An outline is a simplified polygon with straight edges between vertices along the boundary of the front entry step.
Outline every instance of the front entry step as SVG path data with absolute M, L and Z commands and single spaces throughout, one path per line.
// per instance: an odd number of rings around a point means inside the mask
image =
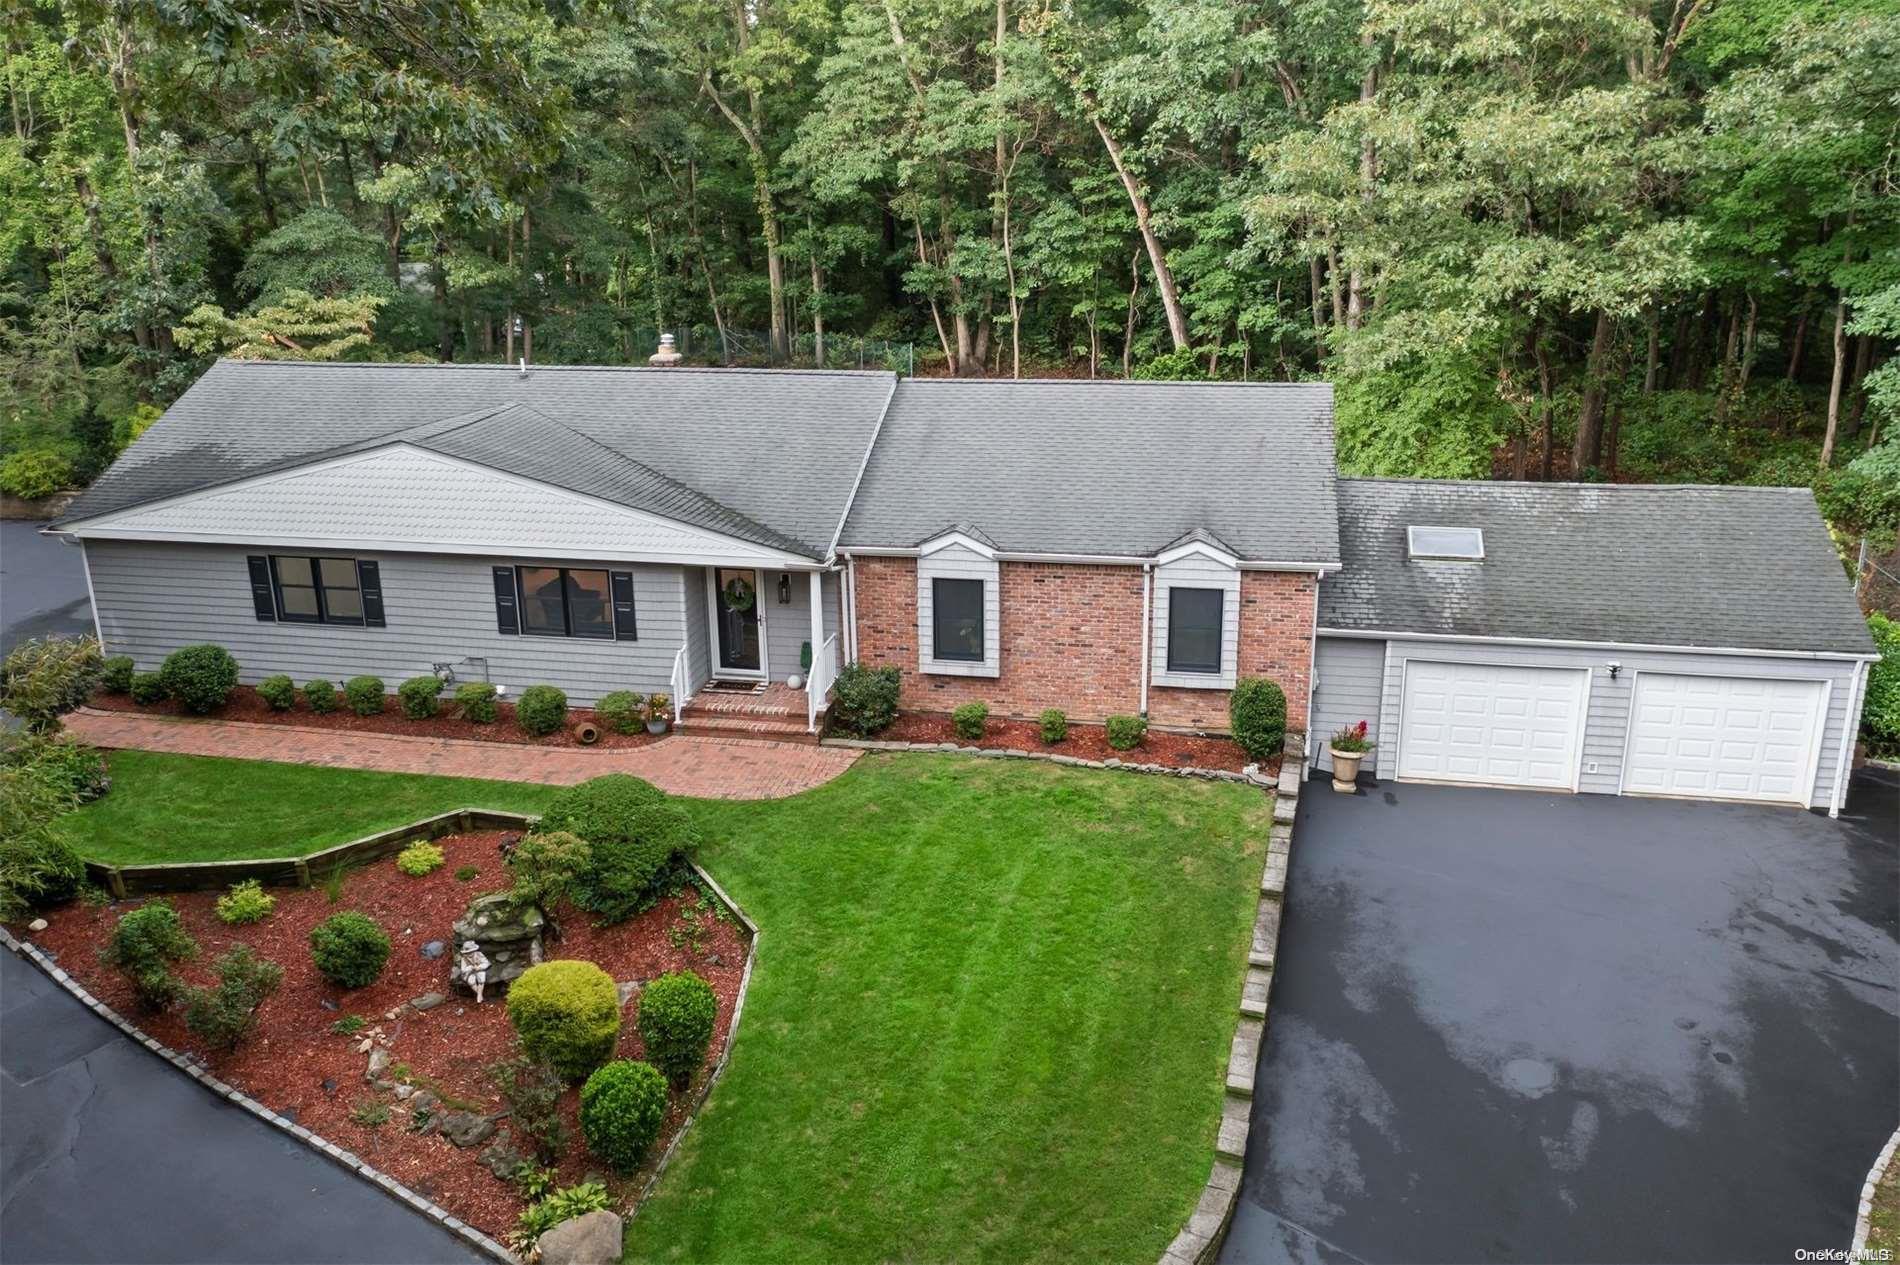
M 687 735 L 801 743 L 811 745 L 817 745 L 818 736 L 807 731 L 806 720 L 802 713 L 795 717 L 724 712 L 701 709 L 690 705 L 683 713 L 680 732 Z

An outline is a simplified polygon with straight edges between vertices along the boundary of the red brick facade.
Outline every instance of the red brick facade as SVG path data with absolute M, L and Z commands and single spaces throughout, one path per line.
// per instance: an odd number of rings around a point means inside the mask
M 995 714 L 1030 718 L 1047 707 L 1063 708 L 1073 719 L 1098 721 L 1110 714 L 1139 711 L 1143 578 L 1140 567 L 1001 562 L 1001 673 L 995 678 L 932 675 L 919 672 L 916 562 L 908 558 L 859 558 L 855 565 L 855 604 L 859 660 L 870 666 L 896 665 L 904 675 L 900 705 L 908 710 L 947 711 L 965 702 L 984 701 Z M 1239 674 L 1266 676 L 1280 684 L 1287 696 L 1290 728 L 1304 730 L 1312 649 L 1315 577 L 1307 573 L 1242 572 L 1239 653 Z M 1150 687 L 1150 719 L 1156 726 L 1216 730 L 1227 727 L 1227 691 Z

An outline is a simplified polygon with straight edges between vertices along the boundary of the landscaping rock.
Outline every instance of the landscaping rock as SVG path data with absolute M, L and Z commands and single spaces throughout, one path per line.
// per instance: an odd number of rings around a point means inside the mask
M 359 1043 L 356 1048 L 356 1052 L 360 1054 L 368 1054 L 374 1044 L 373 1038 L 369 1037 L 364 1037 Z
M 487 1140 L 495 1133 L 496 1127 L 495 1121 L 486 1116 L 466 1111 L 453 1111 L 442 1116 L 440 1122 L 441 1132 L 455 1146 L 463 1148 L 475 1146 Z
M 441 940 L 431 940 L 422 944 L 419 949 L 420 955 L 426 959 L 437 959 L 443 956 L 447 948 L 446 942 Z
M 395 1096 L 399 1101 L 408 1099 L 416 1092 L 412 1086 L 405 1084 L 396 1084 L 393 1090 Z
M 535 907 L 517 907 L 511 892 L 501 891 L 475 898 L 453 926 L 453 940 L 458 945 L 473 939 L 488 960 L 485 988 L 492 993 L 517 978 L 533 965 L 543 960 L 542 941 L 545 918 Z M 473 992 L 458 980 L 455 985 L 469 993 Z
M 338 1004 L 328 998 L 320 999 L 319 1005 L 325 1010 L 334 1012 L 339 1009 Z
M 321 1083 L 321 1087 L 326 1094 L 333 1094 L 338 1086 L 338 1082 L 333 1078 L 325 1078 Z
M 412 1009 L 419 1012 L 425 1012 L 442 1004 L 447 1000 L 446 995 L 438 992 L 429 992 L 411 1000 L 409 1004 Z
M 619 1004 L 623 1009 L 631 999 L 639 994 L 643 986 L 640 981 L 631 980 L 616 982 Z
M 429 1090 L 417 1090 L 409 1101 L 409 1107 L 412 1113 L 430 1113 L 439 1103 L 438 1097 Z
M 28 923 L 27 928 L 30 932 L 38 932 L 45 931 L 49 925 L 47 921 L 43 918 L 35 918 Z
M 542 1265 L 612 1265 L 621 1258 L 623 1227 L 622 1218 L 612 1212 L 602 1209 L 562 1222 L 542 1235 L 536 1243 Z
M 510 1131 L 504 1126 L 498 1130 L 493 1142 L 478 1155 L 478 1160 L 499 1180 L 511 1180 L 517 1168 L 526 1157 L 512 1146 Z
M 383 1077 L 391 1062 L 390 1051 L 378 1047 L 370 1052 L 365 1076 L 366 1080 L 375 1081 Z

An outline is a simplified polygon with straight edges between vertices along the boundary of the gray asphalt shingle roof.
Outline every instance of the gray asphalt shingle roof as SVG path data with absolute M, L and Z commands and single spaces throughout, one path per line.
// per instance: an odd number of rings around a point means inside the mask
M 1854 654 L 1872 652 L 1872 643 L 1811 493 L 1807 489 L 1712 486 L 1639 486 L 1363 479 L 1338 481 L 1343 570 L 1321 583 L 1320 628 Z M 1406 528 L 1412 525 L 1476 526 L 1484 532 L 1483 562 L 1411 561 L 1407 555 Z
M 1244 560 L 1313 564 L 1338 562 L 1331 390 L 1323 384 L 1257 384 L 1065 380 L 1037 381 L 910 379 L 899 385 L 841 538 L 841 547 L 912 548 L 942 533 L 950 523 L 967 522 L 1005 552 L 1149 557 L 1197 529 L 1221 540 Z

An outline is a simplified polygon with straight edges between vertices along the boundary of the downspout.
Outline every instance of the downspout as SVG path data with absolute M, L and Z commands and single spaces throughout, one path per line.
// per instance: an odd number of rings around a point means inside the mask
M 1319 587 L 1324 578 L 1324 572 L 1316 574 L 1314 583 L 1313 620 L 1309 636 L 1309 684 L 1306 711 L 1304 765 L 1309 768 L 1317 768 L 1318 759 L 1316 738 L 1313 732 L 1313 710 L 1317 681 L 1317 638 L 1319 599 Z
M 1856 666 L 1850 689 L 1833 788 L 1829 806 L 1829 818 L 1837 818 L 1845 802 L 1848 777 L 1851 767 L 1851 758 L 1858 730 L 1858 715 L 1864 679 L 1870 665 L 1864 661 Z
M 1139 714 L 1145 719 L 1149 714 L 1149 687 L 1151 671 L 1152 595 L 1153 563 L 1143 563 L 1143 576 L 1142 630 L 1140 640 L 1140 699 Z
M 98 605 L 94 588 L 85 539 L 75 537 L 66 539 L 68 543 L 78 543 L 82 556 L 82 566 L 87 584 L 88 598 L 95 630 L 95 637 L 99 644 L 101 655 L 106 653 Z
M 855 555 L 845 554 L 846 568 L 845 573 L 849 635 L 849 662 L 858 662 L 859 652 L 859 633 L 857 619 L 855 567 Z

